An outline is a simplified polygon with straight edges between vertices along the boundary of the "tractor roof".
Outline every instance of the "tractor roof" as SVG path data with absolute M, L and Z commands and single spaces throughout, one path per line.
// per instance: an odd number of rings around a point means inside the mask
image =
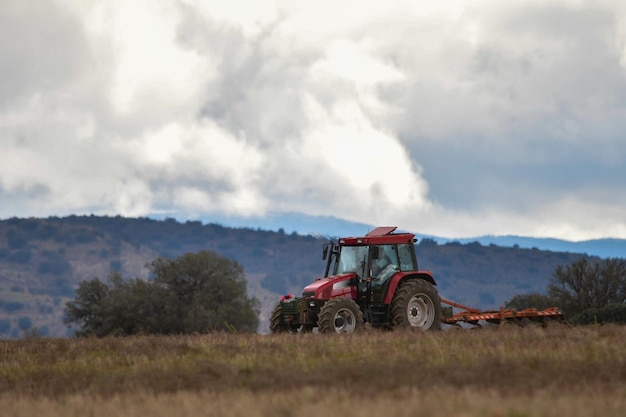
M 373 230 L 369 232 L 368 232 L 366 236 L 382 236 L 391 234 L 397 229 L 397 225 L 393 227 L 378 227 Z
M 393 233 L 398 227 L 378 227 L 361 237 L 348 237 L 339 239 L 339 245 L 359 245 L 382 244 L 390 244 L 409 243 L 414 241 L 414 234 L 408 233 Z

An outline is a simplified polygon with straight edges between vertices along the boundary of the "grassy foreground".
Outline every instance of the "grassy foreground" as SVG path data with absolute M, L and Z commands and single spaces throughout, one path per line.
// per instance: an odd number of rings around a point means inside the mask
M 0 408 L 3 416 L 111 416 L 256 416 L 301 417 L 325 415 L 400 416 L 622 416 L 626 407 L 626 326 L 576 327 L 557 326 L 552 328 L 451 331 L 425 334 L 369 331 L 354 335 L 214 335 L 88 339 L 37 339 L 0 342 Z

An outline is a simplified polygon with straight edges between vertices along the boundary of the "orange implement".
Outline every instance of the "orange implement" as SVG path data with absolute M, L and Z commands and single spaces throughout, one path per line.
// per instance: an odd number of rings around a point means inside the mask
M 501 306 L 499 311 L 483 311 L 465 306 L 446 299 L 441 299 L 442 303 L 463 310 L 452 315 L 452 308 L 448 308 L 449 314 L 444 314 L 443 322 L 447 324 L 458 325 L 461 323 L 467 323 L 476 326 L 480 326 L 481 321 L 499 325 L 506 323 L 510 323 L 522 326 L 529 322 L 545 325 L 550 320 L 565 322 L 565 317 L 562 311 L 558 308 L 554 307 L 543 310 L 532 308 L 519 311 L 511 309 L 505 309 Z

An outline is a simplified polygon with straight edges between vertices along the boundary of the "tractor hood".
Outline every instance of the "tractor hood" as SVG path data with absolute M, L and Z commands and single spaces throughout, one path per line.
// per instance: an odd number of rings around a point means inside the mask
M 304 288 L 302 296 L 308 299 L 312 298 L 316 299 L 325 300 L 336 297 L 345 296 L 356 299 L 357 295 L 356 281 L 357 277 L 356 273 L 347 273 L 345 274 L 337 275 L 319 279 Z

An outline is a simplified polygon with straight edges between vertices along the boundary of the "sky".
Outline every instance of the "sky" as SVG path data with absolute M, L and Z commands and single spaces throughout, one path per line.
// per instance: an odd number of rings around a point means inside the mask
M 86 2 L 66 0 L 0 1 L 0 218 L 63 216 L 73 214 L 140 216 L 172 213 L 181 220 L 229 215 L 247 218 L 281 211 L 333 217 L 374 225 L 396 225 L 405 230 L 445 237 L 512 234 L 578 240 L 606 237 L 626 238 L 626 3 L 619 0 L 483 1 L 286 1 L 250 0 L 200 1 L 174 0 Z

